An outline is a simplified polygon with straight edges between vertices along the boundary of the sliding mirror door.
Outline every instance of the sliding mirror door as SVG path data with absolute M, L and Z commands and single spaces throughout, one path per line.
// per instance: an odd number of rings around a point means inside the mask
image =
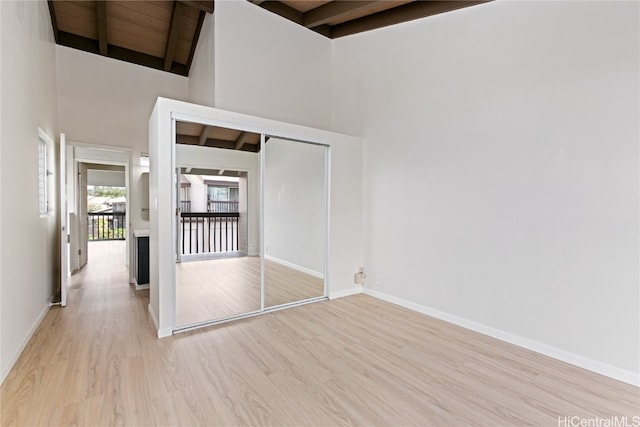
M 261 263 L 259 251 L 259 224 L 260 134 L 214 126 L 178 121 L 176 125 L 176 227 L 176 328 L 181 328 L 239 316 L 261 310 Z
M 264 146 L 264 181 L 263 185 L 264 229 L 264 308 L 279 306 L 326 296 L 325 281 L 325 273 L 327 238 L 327 146 L 297 141 L 268 137 Z

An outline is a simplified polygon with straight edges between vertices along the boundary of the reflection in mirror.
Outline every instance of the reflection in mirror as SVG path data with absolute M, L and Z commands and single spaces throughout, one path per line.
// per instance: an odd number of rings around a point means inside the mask
M 326 146 L 271 137 L 265 144 L 264 177 L 264 278 L 265 308 L 325 296 L 325 270 L 327 209 L 326 182 Z
M 237 130 L 186 122 L 176 122 L 176 205 L 180 213 L 176 217 L 176 326 L 179 327 L 223 319 L 257 311 L 261 309 L 261 267 L 258 249 L 258 225 L 259 151 L 260 135 Z

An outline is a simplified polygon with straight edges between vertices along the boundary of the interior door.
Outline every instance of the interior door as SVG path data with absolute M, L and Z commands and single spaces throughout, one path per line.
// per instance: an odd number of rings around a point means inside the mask
M 85 266 L 88 260 L 88 227 L 87 184 L 87 163 L 79 163 L 78 168 L 78 187 L 77 191 L 78 197 L 78 208 L 79 234 L 78 265 L 79 269 Z
M 67 294 L 69 271 L 69 245 L 67 196 L 66 191 L 67 187 L 66 158 L 66 138 L 64 133 L 60 133 L 59 160 L 59 189 L 60 229 L 60 260 L 61 306 L 66 306 L 67 302 Z
M 176 200 L 175 220 L 176 234 L 175 232 L 176 240 L 175 244 L 176 252 L 176 262 L 179 263 L 182 261 L 182 256 L 181 243 L 182 239 L 181 220 L 181 216 L 180 189 L 181 177 L 179 168 L 176 168 L 174 176 L 174 181 Z

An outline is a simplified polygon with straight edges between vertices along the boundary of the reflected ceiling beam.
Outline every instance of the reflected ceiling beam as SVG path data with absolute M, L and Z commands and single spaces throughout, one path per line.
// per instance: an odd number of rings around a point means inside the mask
M 96 1 L 97 28 L 98 32 L 99 53 L 104 56 L 108 56 L 108 46 L 107 23 L 107 1 L 103 0 Z
M 172 66 L 176 47 L 184 13 L 184 3 L 175 1 L 174 3 L 170 26 L 169 35 L 168 35 L 164 59 L 164 71 L 170 71 Z
M 187 6 L 195 8 L 207 13 L 214 13 L 214 0 L 180 0 L 179 2 Z
M 208 137 L 208 135 L 211 129 L 211 126 L 205 125 L 204 124 L 203 129 L 199 137 L 198 144 L 199 145 L 201 146 L 204 145 Z
M 235 150 L 236 141 L 214 139 L 209 137 L 203 145 L 203 146 L 207 147 L 228 149 Z M 176 135 L 176 141 L 178 144 L 193 145 L 199 145 L 199 136 L 184 135 L 180 135 Z M 251 144 L 244 144 L 241 149 L 241 151 L 258 152 L 261 148 L 257 145 Z
M 235 148 L 236 150 L 240 150 L 243 146 L 248 138 L 252 135 L 251 134 L 247 132 L 241 132 L 235 142 Z
M 434 15 L 466 7 L 489 2 L 492 0 L 476 1 L 416 1 L 400 6 L 347 22 L 332 27 L 331 38 L 338 38 L 374 29 L 388 26 Z
M 378 2 L 376 1 L 333 1 L 331 2 L 307 11 L 303 16 L 303 25 L 308 28 L 314 28 L 334 20 L 346 17 L 351 14 L 360 10 L 365 9 Z

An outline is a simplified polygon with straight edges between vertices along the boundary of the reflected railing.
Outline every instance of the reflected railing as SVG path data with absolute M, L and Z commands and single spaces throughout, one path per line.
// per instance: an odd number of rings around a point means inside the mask
M 181 212 L 181 245 L 182 255 L 231 252 L 239 250 L 239 220 L 240 214 L 236 212 L 223 213 L 219 212 L 207 212 L 201 213 Z
M 226 201 L 208 200 L 208 204 L 207 208 L 208 212 L 221 213 L 238 213 L 239 201 Z

